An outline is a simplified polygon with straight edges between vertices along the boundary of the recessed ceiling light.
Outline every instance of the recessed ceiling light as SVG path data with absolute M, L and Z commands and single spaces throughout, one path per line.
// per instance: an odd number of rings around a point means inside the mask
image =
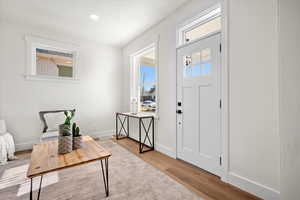
M 88 17 L 91 17 L 89 18 L 95 21 L 97 21 L 99 18 L 100 17 L 94 14 L 92 14 Z

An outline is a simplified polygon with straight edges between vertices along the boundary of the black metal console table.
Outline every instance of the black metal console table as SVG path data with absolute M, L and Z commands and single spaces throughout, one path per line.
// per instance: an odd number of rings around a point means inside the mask
M 139 152 L 142 153 L 154 150 L 154 115 L 150 113 L 135 113 L 137 114 L 129 113 L 123 113 L 117 112 L 116 115 L 116 139 L 118 140 L 122 139 L 127 138 L 131 139 L 139 143 Z M 138 141 L 130 136 L 129 131 L 129 118 L 135 118 L 139 120 L 139 139 Z M 149 123 L 147 127 L 147 129 L 145 125 L 145 119 L 148 119 Z M 142 140 L 142 127 L 145 133 L 145 136 Z M 152 140 L 151 142 L 150 136 L 150 132 L 152 133 Z M 148 141 L 150 145 L 150 146 L 146 144 L 146 141 Z M 121 124 L 121 128 L 119 130 L 119 124 Z M 148 147 L 148 149 L 144 150 L 144 147 Z M 122 134 L 122 129 L 125 134 L 126 135 Z M 124 116 L 123 119 L 119 116 Z M 152 131 L 149 130 L 152 128 Z M 125 125 L 127 125 L 126 127 L 125 129 Z

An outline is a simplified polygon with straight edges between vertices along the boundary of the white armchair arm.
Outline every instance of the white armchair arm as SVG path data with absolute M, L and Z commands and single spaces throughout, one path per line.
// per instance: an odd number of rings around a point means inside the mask
M 0 165 L 4 165 L 7 164 L 7 156 L 6 143 L 3 136 L 0 135 Z
M 4 139 L 6 144 L 7 156 L 8 160 L 12 160 L 16 159 L 16 156 L 14 155 L 15 151 L 15 147 L 14 140 L 11 134 L 9 133 L 5 133 L 3 136 Z

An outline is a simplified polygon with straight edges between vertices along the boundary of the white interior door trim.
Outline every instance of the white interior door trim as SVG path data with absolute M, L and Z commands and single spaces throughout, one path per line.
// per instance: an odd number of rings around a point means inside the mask
M 225 0 L 221 2 L 222 14 L 222 18 L 221 41 L 222 46 L 221 59 L 221 64 L 220 62 L 221 70 L 221 98 L 222 102 L 221 117 L 221 154 L 222 160 L 221 171 L 221 180 L 228 183 L 229 167 L 229 129 L 230 131 L 229 122 L 229 66 L 229 60 L 228 43 L 229 45 L 228 36 L 228 29 L 229 31 L 228 22 L 228 15 L 229 1 Z M 177 151 L 177 147 L 178 133 L 176 133 L 176 158 L 178 154 Z M 181 46 L 176 48 L 176 66 L 178 65 L 177 60 L 177 50 L 183 46 Z M 176 85 L 178 80 L 176 75 Z M 177 98 L 176 103 L 177 105 Z M 177 127 L 176 130 L 177 132 Z
M 221 97 L 222 101 L 221 118 L 221 139 L 222 149 L 221 153 L 222 161 L 222 173 L 221 180 L 228 183 L 229 169 L 229 129 L 230 131 L 229 122 L 229 44 L 228 38 L 229 29 L 228 25 L 229 15 L 228 8 L 229 10 L 229 0 L 224 0 L 221 4 L 222 19 L 221 40 L 222 47 L 221 58 Z

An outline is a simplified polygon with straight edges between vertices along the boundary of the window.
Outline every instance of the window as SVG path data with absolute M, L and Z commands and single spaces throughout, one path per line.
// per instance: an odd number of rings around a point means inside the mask
M 28 58 L 27 77 L 31 79 L 33 78 L 44 79 L 75 79 L 76 75 L 76 52 L 75 47 L 71 45 L 58 42 L 35 37 L 27 36 L 26 38 L 27 44 Z
M 184 57 L 184 63 L 183 63 L 185 67 L 184 70 L 184 77 L 187 78 L 192 78 L 202 76 L 209 76 L 211 72 L 211 49 L 209 48 L 207 48 L 200 51 L 201 52 L 196 52 L 191 55 L 187 56 Z
M 71 53 L 67 53 L 58 51 L 54 51 L 40 48 L 36 48 L 36 73 L 37 75 L 48 76 L 70 77 L 71 79 L 73 76 L 73 54 Z
M 155 52 L 155 47 L 156 46 L 152 45 L 138 52 L 132 56 L 133 61 L 132 70 L 132 81 L 133 79 L 132 89 L 133 91 L 131 96 L 132 112 L 148 112 L 155 113 L 157 110 L 157 70 Z
M 201 13 L 201 15 L 197 16 L 194 18 L 180 25 L 178 31 L 178 44 L 179 46 L 193 41 L 201 38 L 207 35 L 222 31 L 221 30 L 221 8 L 220 6 L 216 6 L 212 8 Z
M 217 18 L 211 20 L 206 23 L 198 25 L 198 26 L 193 28 L 190 30 L 185 32 L 184 37 L 185 41 L 187 42 L 195 40 L 211 33 L 217 32 L 221 30 L 221 17 L 217 17 Z

